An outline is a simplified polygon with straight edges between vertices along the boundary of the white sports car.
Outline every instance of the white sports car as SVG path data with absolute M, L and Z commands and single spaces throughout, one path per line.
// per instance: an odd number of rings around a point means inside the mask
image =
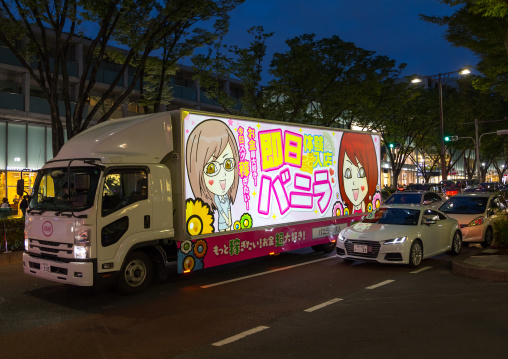
M 423 259 L 446 252 L 457 255 L 460 251 L 462 244 L 462 234 L 458 222 L 454 219 L 448 217 L 438 210 L 420 206 L 397 206 L 383 206 L 365 216 L 363 220 L 343 230 L 339 234 L 337 244 L 337 253 L 339 257 L 347 261 L 362 260 L 371 260 L 383 263 L 394 263 L 407 264 L 413 267 L 417 267 Z

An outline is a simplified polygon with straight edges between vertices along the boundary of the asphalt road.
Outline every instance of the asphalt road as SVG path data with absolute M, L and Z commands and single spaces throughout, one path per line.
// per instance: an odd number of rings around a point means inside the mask
M 357 261 L 352 267 L 333 256 L 303 250 L 209 270 L 187 276 L 172 276 L 169 281 L 155 283 L 147 292 L 137 296 L 127 297 L 108 291 L 93 293 L 85 289 L 56 284 L 24 275 L 19 265 L 0 266 L 0 358 L 246 358 L 451 358 L 505 358 L 508 329 L 508 284 L 461 277 L 451 273 L 451 257 L 444 255 L 425 260 L 418 271 L 402 266 L 389 266 Z

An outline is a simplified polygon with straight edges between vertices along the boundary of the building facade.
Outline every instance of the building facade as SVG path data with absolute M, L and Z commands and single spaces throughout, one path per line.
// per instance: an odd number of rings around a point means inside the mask
M 0 198 L 7 198 L 11 204 L 17 198 L 16 191 L 18 179 L 25 179 L 25 189 L 28 193 L 35 178 L 36 172 L 47 161 L 53 158 L 51 125 L 49 104 L 27 70 L 19 62 L 9 48 L 0 42 Z M 193 73 L 191 68 L 182 65 L 176 75 L 171 78 L 171 86 L 174 98 L 165 109 L 189 108 L 222 113 L 221 107 L 207 96 L 197 80 L 192 79 Z M 87 49 L 87 44 L 84 40 L 75 44 L 70 54 L 67 66 L 72 82 L 76 84 L 83 71 L 83 54 Z M 101 91 L 105 91 L 117 76 L 120 66 L 113 63 L 106 63 L 99 71 L 97 78 L 98 82 L 93 90 L 95 95 L 101 96 Z M 118 118 L 143 114 L 143 108 L 137 104 L 136 99 L 139 93 L 138 85 L 126 103 L 115 111 L 111 118 Z M 223 82 L 224 89 L 234 95 L 241 96 L 242 88 L 241 83 L 235 79 Z M 124 74 L 123 86 L 117 86 L 115 90 L 120 93 L 126 88 L 134 72 L 129 68 Z M 92 96 L 89 100 L 85 112 L 95 104 Z M 69 89 L 71 100 L 75 92 L 71 85 Z M 64 103 L 60 102 L 60 113 L 64 113 Z

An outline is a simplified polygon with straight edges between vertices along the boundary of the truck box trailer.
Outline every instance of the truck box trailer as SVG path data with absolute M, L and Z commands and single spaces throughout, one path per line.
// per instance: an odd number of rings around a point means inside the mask
M 92 286 L 103 281 L 112 281 L 122 293 L 134 293 L 146 289 L 153 275 L 165 276 L 168 262 L 176 262 L 178 273 L 186 273 L 215 266 L 310 246 L 316 250 L 332 251 L 340 230 L 380 205 L 380 138 L 377 134 L 240 117 L 182 109 L 173 111 L 106 121 L 79 134 L 66 143 L 55 158 L 46 163 L 36 176 L 25 224 L 25 250 L 23 264 L 25 273 L 57 282 L 83 286 Z

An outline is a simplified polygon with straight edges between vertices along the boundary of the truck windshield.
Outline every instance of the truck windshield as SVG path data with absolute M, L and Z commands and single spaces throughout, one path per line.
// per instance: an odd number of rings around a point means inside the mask
M 32 198 L 30 202 L 30 208 L 36 210 L 50 211 L 83 210 L 92 206 L 101 172 L 100 170 L 94 167 L 70 167 L 70 176 L 67 167 L 62 168 L 51 168 L 41 170 L 37 176 L 33 189 Z

